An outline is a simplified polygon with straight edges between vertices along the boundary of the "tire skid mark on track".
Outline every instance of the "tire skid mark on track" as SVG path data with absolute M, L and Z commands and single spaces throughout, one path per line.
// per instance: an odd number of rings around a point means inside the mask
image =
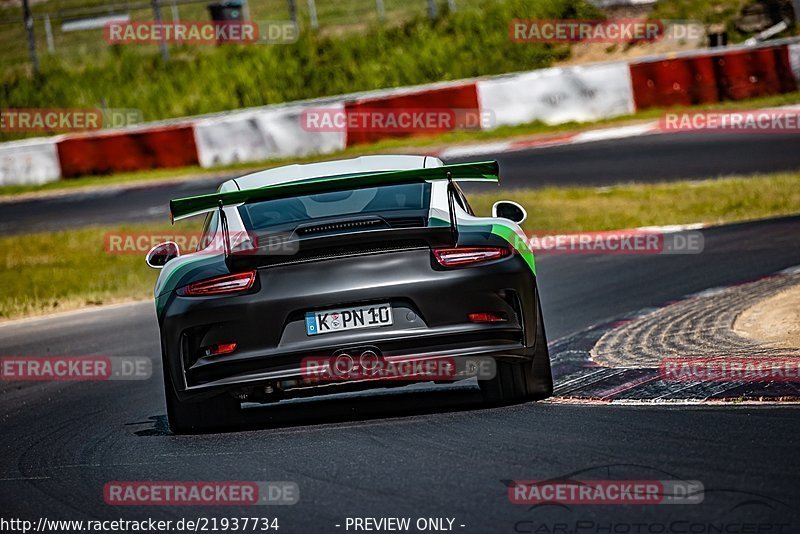
M 658 356 L 671 356 L 666 352 L 670 346 L 680 355 L 681 348 L 692 347 L 692 351 L 682 355 L 785 356 L 787 349 L 773 349 L 737 337 L 729 330 L 741 308 L 745 307 L 746 301 L 736 303 L 737 295 L 731 295 L 734 289 L 751 299 L 755 296 L 774 293 L 797 281 L 800 267 L 791 267 L 763 277 L 689 295 L 683 299 L 668 302 L 657 308 L 650 307 L 592 326 L 577 334 L 551 342 L 549 346 L 555 383 L 553 402 L 605 404 L 642 403 L 787 402 L 800 401 L 800 383 L 789 381 L 769 381 L 759 382 L 736 380 L 665 381 L 661 375 Z M 694 324 L 703 323 L 706 327 L 690 329 L 695 332 L 711 332 L 711 338 L 685 341 L 668 330 L 672 324 L 682 325 L 688 321 Z M 721 302 L 727 307 L 720 311 L 712 306 Z M 666 317 L 670 324 L 659 324 Z M 697 347 L 702 347 L 702 354 L 698 354 Z

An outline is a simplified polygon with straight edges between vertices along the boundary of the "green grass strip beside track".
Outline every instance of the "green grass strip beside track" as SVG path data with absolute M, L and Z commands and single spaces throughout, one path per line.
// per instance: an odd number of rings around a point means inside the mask
M 490 194 L 470 195 L 469 200 L 478 215 L 489 215 L 493 202 L 502 199 L 514 200 L 525 206 L 529 215 L 523 226 L 526 233 L 604 230 L 645 226 L 702 222 L 716 224 L 792 214 L 800 212 L 800 171 L 789 173 L 672 183 L 623 185 L 603 188 L 549 188 L 534 190 L 497 191 Z M 179 223 L 174 227 L 162 225 L 147 225 L 87 228 L 75 230 L 0 237 L 0 318 L 20 317 L 135 299 L 152 298 L 157 273 L 145 265 L 143 255 L 114 255 L 105 253 L 104 235 L 109 232 L 154 232 L 199 231 L 199 219 Z

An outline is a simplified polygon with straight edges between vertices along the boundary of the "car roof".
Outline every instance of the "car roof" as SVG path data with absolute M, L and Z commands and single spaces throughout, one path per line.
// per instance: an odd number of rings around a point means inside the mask
M 303 164 L 296 164 L 278 167 L 250 174 L 224 182 L 220 187 L 220 192 L 224 192 L 248 189 L 283 183 L 287 183 L 316 177 L 333 176 L 361 173 L 441 167 L 443 163 L 440 159 L 430 156 L 406 155 L 371 155 L 349 159 Z

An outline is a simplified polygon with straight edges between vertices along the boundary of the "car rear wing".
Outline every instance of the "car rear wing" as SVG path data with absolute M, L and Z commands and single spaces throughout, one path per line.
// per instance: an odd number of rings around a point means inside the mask
M 455 203 L 456 191 L 453 181 L 488 181 L 499 182 L 499 168 L 496 161 L 455 164 L 438 167 L 396 171 L 377 172 L 315 178 L 301 181 L 270 185 L 259 188 L 211 194 L 171 200 L 170 209 L 172 221 L 218 209 L 220 218 L 226 263 L 230 266 L 230 260 L 232 255 L 227 218 L 223 207 L 228 206 L 292 197 L 383 186 L 399 185 L 441 180 L 447 180 L 448 184 L 447 190 L 451 237 L 454 246 L 458 241 L 458 231 L 455 212 Z
M 454 164 L 438 167 L 396 171 L 387 171 L 316 178 L 237 191 L 210 194 L 170 200 L 171 221 L 175 221 L 227 206 L 291 197 L 381 186 L 398 185 L 440 180 L 457 181 L 480 181 L 499 182 L 499 169 L 496 161 Z

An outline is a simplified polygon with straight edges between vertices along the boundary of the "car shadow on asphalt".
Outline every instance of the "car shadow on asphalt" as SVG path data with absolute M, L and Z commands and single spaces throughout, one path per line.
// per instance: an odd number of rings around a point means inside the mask
M 221 426 L 205 429 L 201 433 L 268 429 L 358 421 L 386 418 L 395 418 L 487 408 L 476 384 L 465 380 L 465 384 L 443 385 L 421 384 L 398 388 L 378 389 L 355 393 L 344 393 L 305 398 L 288 399 L 273 404 L 261 405 L 244 405 L 237 419 Z M 149 424 L 149 428 L 142 428 L 133 433 L 138 436 L 162 436 L 171 435 L 165 414 L 150 416 L 147 422 L 138 424 Z

